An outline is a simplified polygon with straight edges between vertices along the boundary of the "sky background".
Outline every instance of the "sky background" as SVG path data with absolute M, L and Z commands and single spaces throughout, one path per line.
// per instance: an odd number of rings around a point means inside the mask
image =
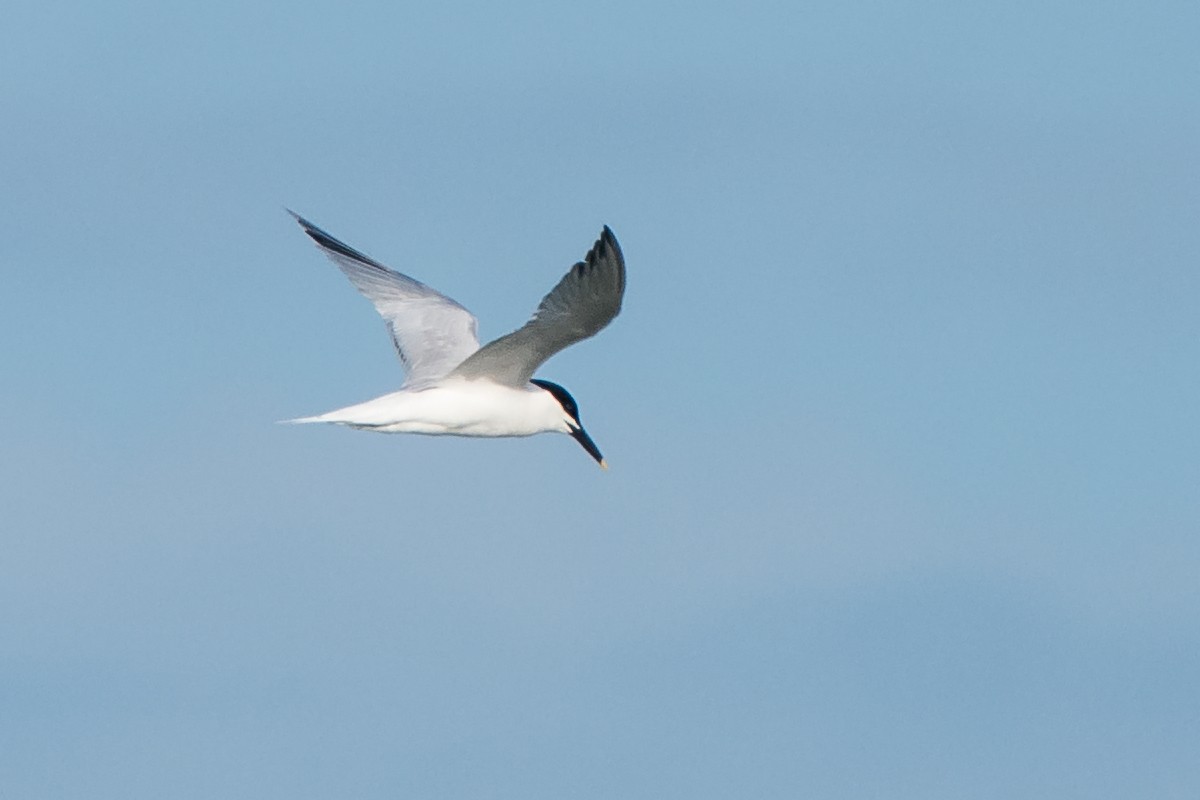
M 473 3 L 132 2 L 11 4 L 0 63 L 0 739 L 0 796 L 7 798 L 1197 798 L 1200 781 L 1200 6 L 1187 2 Z M 484 341 L 515 328 L 608 223 L 629 263 L 624 313 L 598 337 L 555 357 L 539 374 L 568 387 L 613 470 L 606 474 L 568 437 L 481 441 L 274 425 L 392 391 L 402 378 L 380 319 L 283 211 L 286 205 L 372 256 L 455 297 L 479 316 Z

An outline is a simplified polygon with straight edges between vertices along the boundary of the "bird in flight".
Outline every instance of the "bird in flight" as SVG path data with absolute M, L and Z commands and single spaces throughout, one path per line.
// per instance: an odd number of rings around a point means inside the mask
M 399 390 L 365 402 L 314 416 L 288 420 L 293 423 L 333 423 L 376 432 L 483 437 L 510 437 L 552 432 L 569 434 L 606 470 L 608 464 L 582 425 L 577 404 L 565 387 L 532 376 L 554 354 L 601 331 L 620 311 L 625 285 L 625 265 L 618 242 L 607 225 L 583 261 L 576 263 L 542 301 L 526 325 L 481 347 L 477 338 L 477 319 L 459 303 L 414 279 L 390 269 L 289 211 L 305 232 L 375 307 L 384 320 L 407 375 Z

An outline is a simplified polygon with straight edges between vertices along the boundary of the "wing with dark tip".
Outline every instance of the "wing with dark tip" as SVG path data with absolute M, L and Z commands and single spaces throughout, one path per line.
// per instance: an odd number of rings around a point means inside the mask
M 575 264 L 550 293 L 546 295 L 530 320 L 521 328 L 482 347 L 454 370 L 454 374 L 469 378 L 487 378 L 505 385 L 523 387 L 542 363 L 561 350 L 600 331 L 619 313 L 625 286 L 625 267 L 621 250 L 611 230 L 606 226 L 598 239 L 583 261 Z
M 392 270 L 340 241 L 293 212 L 289 211 L 306 233 L 341 270 L 362 294 L 371 301 L 386 323 L 397 351 L 407 373 L 406 386 L 427 382 L 444 376 L 479 349 L 476 318 L 460 304 L 416 280 Z

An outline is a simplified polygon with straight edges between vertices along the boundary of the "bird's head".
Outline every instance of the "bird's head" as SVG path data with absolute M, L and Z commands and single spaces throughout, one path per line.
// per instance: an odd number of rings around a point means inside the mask
M 563 431 L 571 436 L 592 456 L 603 469 L 607 469 L 608 465 L 595 444 L 580 423 L 578 406 L 572 395 L 563 387 L 550 381 L 534 379 L 530 382 L 539 387 L 551 395 L 563 411 Z

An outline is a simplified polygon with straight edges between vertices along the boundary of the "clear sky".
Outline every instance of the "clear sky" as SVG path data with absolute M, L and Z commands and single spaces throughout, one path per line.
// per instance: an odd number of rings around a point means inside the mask
M 9 4 L 0 69 L 0 796 L 7 798 L 1196 798 L 1200 791 L 1200 8 L 1194 2 L 462 3 L 130 2 Z M 539 374 L 569 387 L 613 470 L 606 474 L 567 436 L 481 442 L 274 425 L 393 390 L 402 378 L 380 319 L 282 210 L 286 205 L 382 261 L 449 293 L 477 314 L 485 340 L 516 327 L 608 223 L 629 263 L 625 311 L 603 334 L 556 357 Z

